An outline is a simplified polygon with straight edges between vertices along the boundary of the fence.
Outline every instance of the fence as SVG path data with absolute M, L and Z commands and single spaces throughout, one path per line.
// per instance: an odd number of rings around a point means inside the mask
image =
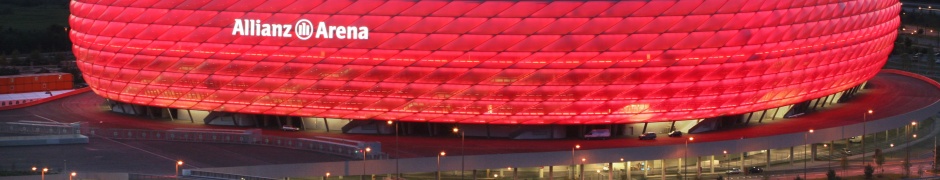
M 235 144 L 256 145 L 312 151 L 359 159 L 364 157 L 359 151 L 369 146 L 374 147 L 382 146 L 377 142 L 362 142 L 358 143 L 299 138 L 292 138 L 273 136 L 263 136 L 260 129 L 238 130 L 187 129 L 162 130 L 128 129 L 83 127 L 78 123 L 20 122 L 9 122 L 0 124 L 0 133 L 31 134 L 82 134 L 90 137 L 94 136 L 113 139 L 136 140 L 152 140 L 209 143 L 220 143 Z M 378 147 L 366 155 L 368 159 L 380 159 L 387 158 L 385 153 L 380 152 Z
M 184 170 L 184 174 L 187 174 L 188 177 L 210 178 L 213 179 L 228 179 L 251 180 L 276 180 L 278 179 L 259 177 L 249 176 L 243 175 L 229 174 L 209 172 L 202 171 L 188 170 Z
M 5 133 L 21 134 L 40 135 L 50 135 L 73 134 L 80 134 L 80 125 L 77 123 L 71 123 L 67 124 L 61 123 L 35 122 L 22 121 L 20 122 L 9 122 L 0 124 L 0 132 Z

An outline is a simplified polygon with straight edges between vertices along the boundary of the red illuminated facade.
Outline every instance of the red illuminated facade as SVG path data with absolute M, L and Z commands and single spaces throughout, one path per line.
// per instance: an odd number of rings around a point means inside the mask
M 109 100 L 161 107 L 257 114 L 413 121 L 508 124 L 599 124 L 666 121 L 703 118 L 751 112 L 802 102 L 852 88 L 874 76 L 886 61 L 896 36 L 901 5 L 895 0 L 789 0 L 771 1 L 737 0 L 625 1 L 444 1 L 184 0 L 71 0 L 71 37 L 78 64 L 93 91 Z

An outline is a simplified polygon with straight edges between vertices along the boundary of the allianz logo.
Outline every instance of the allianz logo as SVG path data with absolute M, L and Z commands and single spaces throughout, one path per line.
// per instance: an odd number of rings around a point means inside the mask
M 234 27 L 232 30 L 232 35 L 243 36 L 279 37 L 290 38 L 295 36 L 301 40 L 307 40 L 311 38 L 324 39 L 352 39 L 367 40 L 369 36 L 369 31 L 368 27 L 362 26 L 329 26 L 324 22 L 318 22 L 316 26 L 310 21 L 306 19 L 298 20 L 294 25 L 288 24 L 261 23 L 260 19 L 234 19 Z

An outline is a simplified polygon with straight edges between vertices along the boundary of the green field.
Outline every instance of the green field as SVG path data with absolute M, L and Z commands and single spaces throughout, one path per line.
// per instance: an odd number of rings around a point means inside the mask
M 0 25 L 5 29 L 9 27 L 15 30 L 44 30 L 51 25 L 56 24 L 64 27 L 68 27 L 68 19 L 69 13 L 68 4 L 45 4 L 31 7 L 0 3 Z

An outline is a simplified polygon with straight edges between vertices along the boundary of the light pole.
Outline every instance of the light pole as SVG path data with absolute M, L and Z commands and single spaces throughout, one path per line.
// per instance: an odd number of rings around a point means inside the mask
M 910 151 L 911 147 L 909 145 L 911 140 L 912 141 L 918 136 L 915 134 L 913 134 L 910 139 L 906 142 L 906 147 L 905 147 L 907 150 L 905 161 L 905 163 L 901 165 L 905 168 L 905 174 L 906 176 L 910 176 L 909 172 L 911 171 L 909 169 L 912 165 L 910 157 Z
M 688 150 L 689 152 L 688 144 L 689 142 L 694 140 L 694 137 L 689 137 L 685 142 L 685 149 L 683 159 L 686 160 L 682 162 L 684 163 L 680 165 L 683 167 L 683 172 L 680 174 L 687 174 L 687 168 L 686 164 L 688 160 L 687 158 Z M 685 179 L 685 176 L 682 176 L 682 179 Z
M 364 180 L 364 178 L 366 174 L 365 172 L 366 168 L 366 164 L 367 152 L 368 154 L 371 150 L 371 148 L 370 147 L 366 147 L 363 151 L 362 149 L 361 151 L 363 155 L 362 164 L 362 175 L 360 176 L 360 180 Z
M 456 127 L 455 127 L 451 130 L 455 133 L 457 133 L 459 132 L 460 137 L 461 135 L 461 179 L 465 178 L 464 177 L 465 158 L 465 132 L 463 131 L 458 131 L 460 130 Z
M 806 157 L 808 153 L 806 151 L 807 146 L 809 146 L 808 142 L 808 134 L 815 132 L 813 131 L 815 130 L 811 129 L 807 132 L 809 133 L 804 133 L 804 158 Z M 807 158 L 804 161 L 803 176 L 804 174 L 803 178 L 806 179 L 808 178 L 806 168 L 807 170 L 807 162 L 811 159 Z
M 387 123 L 389 125 L 393 125 L 393 123 L 394 123 L 395 133 L 395 141 L 396 153 L 395 151 L 396 158 L 395 156 L 396 164 L 396 174 L 395 172 L 396 179 L 400 178 L 399 161 L 400 157 L 399 150 L 399 140 L 398 123 L 395 123 L 392 120 L 388 120 Z
M 863 165 L 867 165 L 867 161 L 865 161 L 866 148 L 865 147 L 865 137 L 867 133 L 867 115 L 869 115 L 873 113 L 873 111 L 872 110 L 868 110 L 867 113 L 863 113 L 863 133 L 861 137 L 861 142 L 862 148 L 861 146 L 862 152 L 862 159 Z
M 580 166 L 579 171 L 579 178 L 580 180 L 584 180 L 584 164 L 586 160 L 586 158 L 583 158 L 582 157 Z
M 830 152 L 828 152 L 827 164 L 828 169 L 832 170 L 831 169 L 831 165 L 832 151 L 832 147 L 828 146 L 828 144 L 824 144 L 824 148 L 828 148 L 826 149 Z
M 69 176 L 69 180 L 71 180 L 78 174 L 75 172 L 71 172 Z
M 44 180 L 44 175 L 47 171 L 48 172 L 49 169 L 47 168 L 43 168 L 41 172 L 41 179 Z
M 441 178 L 441 172 L 440 167 L 441 161 L 441 157 L 446 155 L 447 154 L 443 151 L 441 151 L 437 157 L 437 165 L 436 180 L 440 180 Z
M 725 161 L 729 161 L 730 164 L 730 159 L 728 159 L 728 155 L 726 154 L 728 154 L 727 150 L 723 150 L 723 156 L 725 159 Z M 720 169 L 721 168 L 723 168 L 723 166 L 721 166 L 723 164 L 720 164 Z
M 178 160 L 176 163 L 175 170 L 175 174 L 173 175 L 178 176 L 179 176 L 179 167 L 183 165 L 185 163 L 181 160 Z
M 572 148 L 571 153 L 571 167 L 574 168 L 576 166 L 574 161 L 575 157 L 575 153 L 574 155 L 576 149 L 580 149 L 581 146 L 578 144 L 577 144 Z M 569 174 L 568 177 L 571 177 L 572 175 L 573 170 L 569 170 L 568 173 Z

